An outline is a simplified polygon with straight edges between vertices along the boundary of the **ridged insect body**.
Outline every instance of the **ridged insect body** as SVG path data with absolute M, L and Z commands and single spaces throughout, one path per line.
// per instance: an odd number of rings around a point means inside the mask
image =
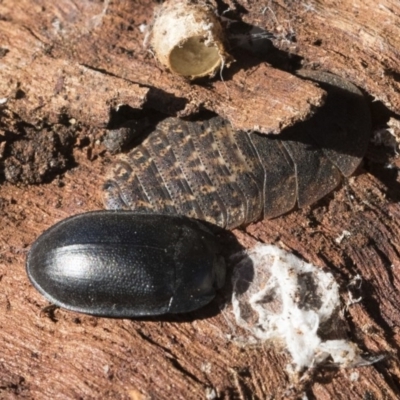
M 296 205 L 302 207 L 312 204 L 338 186 L 343 176 L 350 176 L 359 164 L 366 150 L 370 131 L 370 119 L 368 107 L 360 91 L 353 85 L 331 74 L 319 73 L 317 81 L 328 93 L 325 105 L 309 120 L 289 128 L 276 137 L 265 136 L 254 132 L 234 131 L 228 122 L 219 117 L 193 122 L 184 121 L 176 118 L 169 118 L 159 123 L 154 131 L 138 146 L 129 153 L 121 156 L 111 167 L 104 185 L 105 206 L 110 209 L 131 209 L 140 212 L 154 212 L 166 214 L 181 214 L 207 221 L 229 229 L 248 224 L 262 218 L 272 218 L 292 210 Z M 306 72 L 307 77 L 315 78 L 315 73 Z
M 52 303 L 71 310 L 106 317 L 131 317 L 189 312 L 205 305 L 213 299 L 217 288 L 222 287 L 225 277 L 225 262 L 220 254 L 214 234 L 200 222 L 181 216 L 156 215 L 144 215 L 121 211 L 116 212 L 101 211 L 82 214 L 67 219 L 55 225 L 41 235 L 33 245 L 27 259 L 27 273 L 34 286 Z

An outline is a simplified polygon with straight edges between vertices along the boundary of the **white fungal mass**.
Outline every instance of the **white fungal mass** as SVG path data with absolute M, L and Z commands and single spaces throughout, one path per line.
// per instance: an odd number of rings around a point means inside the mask
M 233 311 L 237 324 L 247 330 L 252 335 L 245 342 L 274 340 L 283 345 L 289 353 L 297 370 L 307 367 L 315 366 L 324 362 L 329 358 L 337 365 L 355 366 L 367 363 L 360 355 L 358 347 L 353 343 L 344 339 L 322 340 L 319 334 L 319 329 L 324 325 L 328 325 L 334 330 L 338 322 L 337 313 L 340 306 L 339 288 L 332 274 L 324 272 L 319 268 L 300 259 L 289 253 L 271 245 L 259 245 L 251 250 L 248 254 L 235 268 L 232 280 L 234 288 L 232 298 Z

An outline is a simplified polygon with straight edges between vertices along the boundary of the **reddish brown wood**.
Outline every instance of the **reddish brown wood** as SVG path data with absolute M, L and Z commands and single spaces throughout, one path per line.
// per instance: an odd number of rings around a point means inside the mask
M 59 310 L 46 315 L 42 308 L 48 304 L 30 285 L 24 270 L 25 258 L 30 245 L 39 234 L 59 220 L 80 212 L 102 208 L 99 188 L 111 157 L 99 141 L 109 120 L 109 112 L 122 103 L 149 113 L 152 108 L 170 115 L 186 115 L 202 106 L 216 111 L 239 124 L 263 125 L 266 131 L 276 130 L 306 116 L 313 105 L 320 105 L 321 93 L 318 89 L 266 64 L 248 65 L 236 55 L 237 60 L 223 82 L 217 79 L 208 86 L 192 85 L 161 70 L 151 55 L 142 48 L 143 35 L 138 26 L 150 23 L 153 3 L 146 1 L 101 2 L 64 0 L 56 2 L 3 0 L 0 4 L 0 99 L 8 99 L 0 105 L 0 159 L 7 178 L 0 184 L 0 335 L 2 342 L 0 362 L 0 398 L 59 398 L 170 399 L 231 398 L 299 398 L 306 391 L 308 398 L 329 399 L 399 398 L 400 254 L 400 162 L 392 148 L 372 143 L 362 169 L 339 190 L 312 207 L 269 221 L 262 221 L 236 233 L 241 242 L 249 247 L 257 241 L 275 243 L 332 272 L 340 284 L 343 301 L 343 317 L 341 324 L 347 336 L 369 354 L 386 354 L 385 360 L 371 366 L 355 369 L 324 368 L 312 371 L 299 381 L 285 371 L 290 357 L 276 344 L 239 348 L 234 339 L 243 333 L 234 325 L 229 304 L 222 312 L 217 308 L 229 299 L 229 288 L 209 307 L 189 316 L 145 321 L 99 319 Z M 400 90 L 399 29 L 400 10 L 397 0 L 342 1 L 318 0 L 308 2 L 239 0 L 227 2 L 247 22 L 269 29 L 277 37 L 275 45 L 304 58 L 304 64 L 336 73 L 355 82 L 374 98 L 382 101 L 392 112 L 374 106 L 374 129 L 386 128 L 386 122 L 399 139 Z M 357 273 L 362 277 L 361 302 L 344 307 L 349 298 L 347 285 Z M 265 104 L 266 113 L 250 102 L 254 95 Z M 258 94 L 255 86 L 262 75 L 265 79 Z M 276 103 L 278 96 L 280 105 L 271 113 L 272 98 Z M 335 240 L 345 231 L 351 232 L 339 243 Z M 289 39 L 291 31 L 296 35 L 296 43 Z M 56 151 L 48 156 L 47 146 Z M 282 112 L 289 104 L 294 110 Z
M 350 80 L 366 90 L 374 99 L 383 102 L 390 110 L 400 113 L 400 81 L 399 76 L 400 54 L 400 3 L 396 0 L 385 0 L 378 3 L 373 0 L 338 1 L 332 0 L 291 1 L 287 0 L 270 1 L 265 4 L 257 0 L 243 0 L 238 2 L 249 11 L 243 18 L 248 22 L 268 30 L 275 36 L 274 44 L 280 48 L 302 57 L 305 65 L 324 70 L 330 71 Z M 296 41 L 289 40 L 295 36 Z
M 207 87 L 191 84 L 183 78 L 173 76 L 161 68 L 151 54 L 143 46 L 144 35 L 139 32 L 139 25 L 150 22 L 153 7 L 136 7 L 129 1 L 119 5 L 75 3 L 70 0 L 40 6 L 38 1 L 33 8 L 30 0 L 23 0 L 16 6 L 6 1 L 2 3 L 0 10 L 4 17 L 0 24 L 0 34 L 4 39 L 3 63 L 5 67 L 1 71 L 0 91 L 8 100 L 8 108 L 17 113 L 26 121 L 36 124 L 42 119 L 57 122 L 60 114 L 65 114 L 89 125 L 104 126 L 108 121 L 109 113 L 124 104 L 139 109 L 147 99 L 150 106 L 167 113 L 185 115 L 204 107 L 228 118 L 237 129 L 252 129 L 256 126 L 264 133 L 277 133 L 284 127 L 309 116 L 313 108 L 322 104 L 323 91 L 312 85 L 285 72 L 272 69 L 265 64 L 251 69 L 247 60 L 236 67 L 241 69 L 233 79 L 222 83 L 217 81 Z M 268 113 L 260 112 L 266 108 L 270 109 Z

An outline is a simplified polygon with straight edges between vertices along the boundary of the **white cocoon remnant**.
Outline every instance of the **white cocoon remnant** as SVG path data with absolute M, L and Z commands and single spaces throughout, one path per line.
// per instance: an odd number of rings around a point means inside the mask
M 224 36 L 222 27 L 213 9 L 203 3 L 199 4 L 189 0 L 167 0 L 157 11 L 149 38 L 150 45 L 160 62 L 172 72 L 190 79 L 211 76 L 220 68 L 225 65 L 229 57 L 224 49 Z
M 358 347 L 354 344 L 345 340 L 331 340 L 323 341 L 320 337 L 318 331 L 321 325 L 329 320 L 340 305 L 340 301 L 338 285 L 330 273 L 324 272 L 314 265 L 305 262 L 295 256 L 273 245 L 258 245 L 248 253 L 248 257 L 244 258 L 235 268 L 233 276 L 233 290 L 232 301 L 235 318 L 238 325 L 250 331 L 253 336 L 260 340 L 276 340 L 283 344 L 290 354 L 297 369 L 315 366 L 325 361 L 330 357 L 335 364 L 349 366 L 362 364 L 364 360 L 360 356 Z

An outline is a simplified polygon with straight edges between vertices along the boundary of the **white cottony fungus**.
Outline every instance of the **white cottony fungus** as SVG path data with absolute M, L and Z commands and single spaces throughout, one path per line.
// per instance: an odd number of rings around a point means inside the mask
M 149 38 L 150 45 L 159 61 L 172 72 L 190 79 L 214 75 L 216 71 L 226 65 L 229 57 L 224 48 L 224 37 L 222 27 L 217 17 L 212 9 L 204 4 L 189 0 L 168 0 L 161 6 L 156 14 Z
M 247 254 L 235 267 L 233 278 L 233 291 L 232 300 L 233 310 L 237 324 L 250 332 L 254 339 L 262 341 L 271 340 L 277 341 L 285 347 L 290 354 L 297 371 L 310 367 L 314 367 L 325 362 L 329 359 L 338 366 L 357 366 L 369 364 L 380 359 L 379 357 L 369 361 L 362 358 L 357 345 L 344 339 L 336 340 L 322 340 L 319 330 L 324 325 L 325 329 L 340 306 L 340 300 L 338 286 L 332 274 L 325 272 L 313 265 L 305 262 L 295 256 L 273 245 L 258 245 Z M 331 322 L 330 330 L 334 329 L 337 320 Z

